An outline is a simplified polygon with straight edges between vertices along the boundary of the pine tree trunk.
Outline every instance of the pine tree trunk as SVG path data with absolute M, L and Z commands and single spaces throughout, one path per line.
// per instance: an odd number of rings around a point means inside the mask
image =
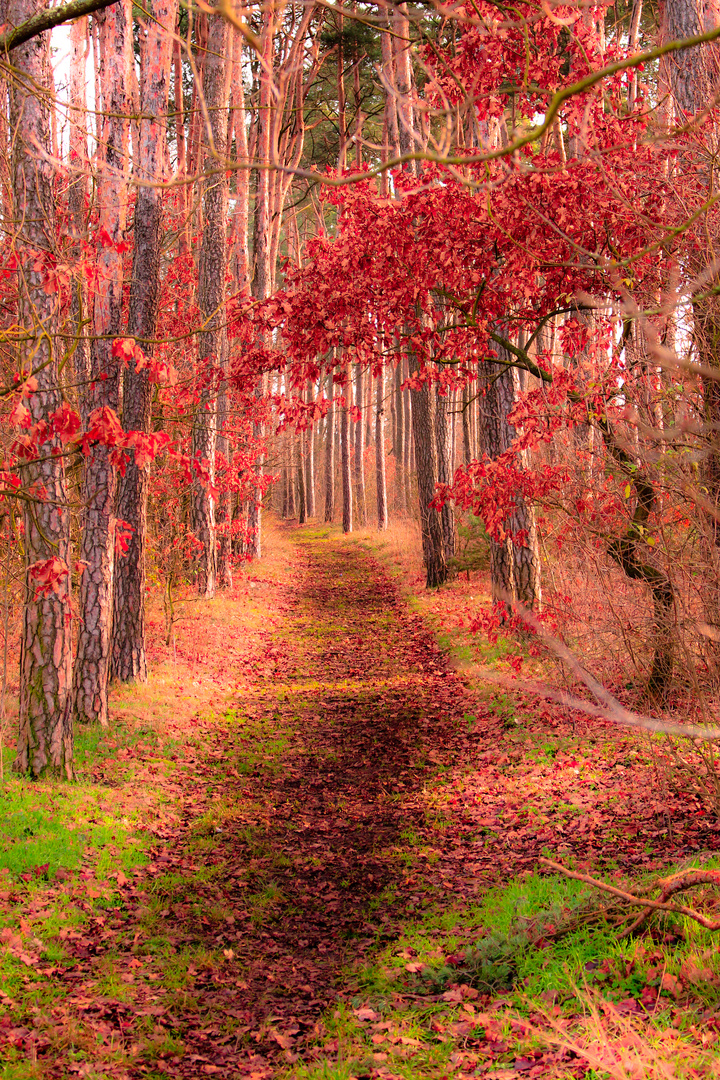
M 392 20 L 385 7 L 385 21 L 389 29 L 381 31 L 381 49 L 383 82 L 385 90 L 385 124 L 389 150 L 394 159 L 400 156 L 400 147 L 395 68 L 395 58 L 393 44 L 393 38 L 390 33 L 392 29 Z
M 149 466 L 137 464 L 132 450 L 123 476 L 118 479 L 117 518 L 133 527 L 127 553 L 118 559 L 116 564 L 111 665 L 111 676 L 122 681 L 147 679 L 147 664 L 145 644 L 146 540 Z M 141 113 L 139 159 L 136 166 L 139 177 L 151 183 L 161 183 L 168 176 L 166 119 L 169 93 L 171 40 L 166 28 L 175 25 L 178 0 L 154 0 L 142 58 L 141 79 Z M 162 199 L 160 187 L 140 185 L 138 189 L 134 218 L 134 248 L 127 334 L 137 339 L 146 355 L 154 348 L 148 341 L 156 336 L 160 286 L 160 262 Z M 131 363 L 124 377 L 123 408 L 123 426 L 126 431 L 150 432 L 151 389 L 146 368 L 138 372 Z
M 182 56 L 181 45 L 179 39 L 174 42 L 173 60 L 174 70 L 174 120 L 175 128 L 177 176 L 180 181 L 177 192 L 178 204 L 178 249 L 181 256 L 185 255 L 189 248 L 188 212 L 187 207 L 187 186 L 185 182 L 187 170 L 186 150 L 185 117 L 183 97 L 182 72 Z
M 427 587 L 437 587 L 447 580 L 447 571 L 440 515 L 429 506 L 435 495 L 437 471 L 432 403 L 433 391 L 426 381 L 419 390 L 412 390 L 412 419 L 416 456 L 418 492 L 422 541 Z M 410 359 L 409 372 L 414 375 L 420 368 L 414 356 Z
M 349 366 L 345 366 L 347 377 L 344 390 L 345 394 L 345 405 L 341 406 L 340 423 L 341 459 L 343 505 L 343 533 L 353 532 L 353 509 L 350 442 L 350 428 L 348 410 L 352 387 Z
M 403 470 L 404 502 L 409 511 L 412 504 L 411 476 L 415 475 L 414 459 L 414 423 L 412 414 L 415 400 L 414 395 L 406 388 L 402 393 L 403 397 Z M 406 375 L 410 373 L 408 368 Z
M 448 397 L 436 392 L 435 397 L 435 432 L 436 438 L 438 471 L 437 478 L 439 483 L 449 484 L 451 479 L 451 472 L 450 459 L 451 454 L 449 420 L 448 415 Z M 455 528 L 453 511 L 450 503 L 445 503 L 441 511 L 441 522 L 443 538 L 445 560 L 448 567 L 455 554 Z
M 281 515 L 283 520 L 287 520 L 289 516 L 289 482 L 287 462 L 287 449 L 285 445 L 283 451 L 284 463 L 281 470 L 281 475 L 282 481 L 281 485 L 282 492 Z
M 298 441 L 298 453 L 295 471 L 297 476 L 299 501 L 298 523 L 301 525 L 306 523 L 307 517 L 305 480 L 305 433 L 301 431 Z
M 288 519 L 294 519 L 296 515 L 295 488 L 294 459 L 294 439 L 291 433 L 288 435 L 287 458 L 287 467 L 286 471 L 288 499 Z
M 306 491 L 307 517 L 311 519 L 315 518 L 315 431 L 314 426 L 308 429 L 307 436 L 306 473 L 305 485 Z M 313 399 L 314 388 L 311 384 L 308 389 L 308 400 L 310 403 Z
M 393 455 L 393 461 L 395 465 L 395 441 L 397 433 L 396 400 L 396 396 L 394 392 L 394 374 L 391 370 L 390 375 L 390 389 L 389 393 L 390 411 L 390 429 L 391 451 Z M 397 486 L 397 471 L 394 467 L 393 486 L 393 491 L 395 491 Z M 397 499 L 395 501 L 395 509 L 398 510 Z
M 256 173 L 257 178 L 254 225 L 254 249 L 255 271 L 252 286 L 253 296 L 260 301 L 268 298 L 272 290 L 274 268 L 272 262 L 272 228 L 270 198 L 270 166 L 273 114 L 273 55 L 276 17 L 274 6 L 270 5 L 263 13 L 262 54 L 262 68 L 259 75 L 258 158 L 261 166 Z M 251 499 L 249 519 L 252 535 L 250 551 L 253 558 L 260 558 L 262 549 L 261 529 L 262 525 L 262 492 L 259 485 Z M 264 397 L 265 381 L 261 378 L 256 387 L 255 394 L 257 398 Z M 262 456 L 256 466 L 258 478 L 262 477 L 264 467 Z M 254 435 L 261 440 L 263 436 L 262 425 L 254 425 Z
M 114 245 L 100 248 L 97 258 L 98 281 L 94 302 L 91 371 L 93 381 L 87 398 L 89 414 L 104 407 L 119 412 L 120 378 L 117 361 L 112 354 L 112 339 L 122 331 L 123 311 L 123 258 L 115 246 L 123 241 L 126 227 L 129 131 L 128 115 L 131 105 L 128 95 L 132 49 L 131 0 L 123 1 L 94 15 L 100 29 L 101 78 L 104 118 L 102 143 L 104 155 L 97 195 L 99 229 L 106 231 Z M 112 629 L 115 562 L 115 525 L 116 471 L 109 447 L 95 446 L 86 465 L 84 488 L 85 519 L 80 554 L 84 569 L 80 579 L 79 628 L 73 687 L 73 714 L 76 721 L 108 724 L 108 688 Z
M 243 293 L 249 291 L 252 277 L 249 244 L 249 222 L 250 168 L 242 167 L 234 172 L 235 192 L 235 204 L 233 222 L 233 274 L 236 291 Z M 235 140 L 235 154 L 238 164 L 248 166 L 249 156 L 242 66 L 243 50 L 243 39 L 237 30 L 231 30 L 235 38 L 231 95 L 231 124 Z M 228 145 L 233 141 L 231 135 Z
M 217 370 L 223 368 L 226 350 L 224 301 L 225 295 L 227 190 L 224 172 L 216 167 L 225 160 L 226 148 L 228 90 L 226 63 L 228 24 L 220 14 L 209 16 L 207 47 L 203 68 L 203 90 L 209 121 L 212 144 L 204 125 L 204 167 L 208 173 L 203 182 L 203 216 L 204 224 L 199 264 L 198 302 L 205 330 L 199 335 L 198 359 L 202 383 L 192 431 L 192 460 L 198 474 L 193 485 L 192 530 L 202 546 L 198 564 L 198 593 L 209 598 L 214 596 L 217 582 L 217 544 L 214 500 L 207 487 L 215 481 L 215 458 L 217 434 Z
M 38 777 L 47 771 L 73 777 L 73 734 L 69 714 L 72 667 L 69 526 L 64 457 L 46 452 L 22 469 L 23 488 L 44 489 L 47 498 L 33 505 L 27 503 L 24 515 L 25 590 L 21 632 L 19 727 L 15 770 Z M 55 170 L 37 151 L 50 152 L 50 114 L 52 95 L 43 93 L 50 72 L 49 33 L 45 33 L 16 48 L 12 53 L 13 77 L 10 87 L 10 130 L 12 139 L 13 227 L 19 262 L 19 324 L 23 330 L 20 359 L 23 371 L 33 372 L 39 387 L 25 402 L 34 424 L 44 422 L 61 404 L 56 347 L 57 296 L 45 291 L 45 272 L 34 265 L 56 249 Z M 55 557 L 64 571 L 56 590 L 37 598 L 32 567 Z M 34 0 L 10 0 L 4 12 L 10 26 L 17 26 L 36 13 Z
M 409 15 L 407 6 L 405 2 L 394 5 L 394 31 L 393 42 L 395 57 L 395 84 L 397 91 L 397 105 L 400 151 L 402 155 L 408 155 L 417 149 L 415 141 L 415 122 L 412 94 L 413 84 L 410 45 Z M 417 162 L 411 160 L 406 167 L 412 176 L 417 176 Z
M 376 398 L 375 432 L 376 470 L 376 485 L 378 530 L 382 531 L 388 528 L 387 492 L 386 485 L 385 439 L 384 422 L 384 391 L 385 375 L 384 368 L 380 367 L 377 377 Z
M 71 180 L 68 189 L 68 205 L 73 241 L 73 255 L 79 262 L 82 254 L 81 243 L 87 233 L 87 199 L 88 177 L 86 91 L 86 65 L 88 42 L 88 21 L 87 17 L 73 21 L 70 27 L 71 52 L 69 78 L 69 102 L 70 124 L 69 149 Z M 88 316 L 87 278 L 84 273 L 73 274 L 71 285 L 71 318 L 72 332 L 76 337 L 73 364 L 81 415 L 86 419 L 88 386 L 90 375 L 90 355 L 87 328 L 83 322 Z
M 335 442 L 336 408 L 334 400 L 328 411 L 326 421 L 325 470 L 325 503 L 324 520 L 327 524 L 333 521 L 335 512 Z M 334 385 L 331 371 L 328 375 L 328 394 L 332 399 L 334 396 Z
M 357 363 L 355 377 L 355 407 L 360 411 L 360 415 L 354 427 L 354 475 L 356 498 L 357 517 L 359 526 L 364 527 L 367 522 L 367 516 L 364 469 L 364 416 L 363 412 L 364 402 L 364 396 L 363 387 L 364 383 L 362 366 Z
M 713 42 L 674 53 L 660 60 L 660 76 L 670 91 L 672 106 L 667 112 L 668 127 L 674 123 L 681 127 L 693 116 L 714 105 L 720 84 L 720 44 Z M 720 548 L 720 526 L 718 519 L 720 504 L 720 385 L 716 378 L 703 378 L 704 413 L 706 423 L 704 477 L 707 493 L 713 508 L 708 515 L 709 540 L 716 548 Z M 716 0 L 665 0 L 660 9 L 661 39 L 663 43 L 702 34 L 718 26 L 720 22 L 720 3 Z M 699 361 L 709 367 L 720 369 L 720 302 L 713 289 L 693 304 L 693 335 Z M 676 168 L 680 175 L 694 175 L 710 197 L 717 183 L 718 123 L 712 129 L 702 128 L 708 133 L 707 148 L 692 150 L 699 140 L 694 140 L 680 157 Z M 711 249 L 700 252 L 688 269 L 692 276 L 706 274 L 712 266 L 715 256 Z
M 400 361 L 395 368 L 394 377 L 394 389 L 396 424 L 393 441 L 393 449 L 395 460 L 395 495 L 398 512 L 402 514 L 408 512 L 409 506 L 406 496 L 405 469 L 405 404 L 402 388 L 402 362 Z
M 457 410 L 458 392 L 455 388 L 450 394 L 449 398 L 450 410 L 450 458 L 449 467 L 450 481 L 452 482 L 456 470 L 457 450 Z
M 538 608 L 541 602 L 541 586 L 540 563 L 534 514 L 518 492 L 515 502 L 515 508 L 503 524 L 507 535 L 499 540 L 491 539 L 491 579 L 493 599 L 506 604 L 514 599 L 529 608 Z M 482 449 L 492 459 L 496 459 L 509 448 L 515 437 L 515 429 L 508 422 L 507 418 L 515 403 L 515 370 L 505 364 L 511 356 L 498 346 L 498 357 L 503 363 L 485 363 L 483 373 L 487 385 L 486 396 L 482 399 L 480 428 Z M 518 533 L 525 533 L 528 539 L 525 543 L 512 540 Z

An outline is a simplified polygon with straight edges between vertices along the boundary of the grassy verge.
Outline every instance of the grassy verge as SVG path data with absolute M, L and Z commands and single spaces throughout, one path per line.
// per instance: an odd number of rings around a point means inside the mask
M 317 1080 L 347 1080 L 362 1075 L 406 1078 L 486 1075 L 502 1080 L 527 1072 L 536 1076 L 607 1078 L 716 1077 L 720 990 L 720 959 L 713 934 L 683 917 L 661 915 L 643 937 L 620 941 L 610 913 L 587 886 L 562 878 L 533 875 L 486 894 L 480 903 L 438 908 L 409 923 L 397 941 L 380 952 L 373 964 L 346 974 L 359 988 L 352 1001 L 330 1012 L 318 1026 L 320 1062 L 295 1066 L 282 1075 Z
M 655 915 L 638 937 L 620 938 L 621 928 L 632 920 L 632 909 L 608 906 L 593 888 L 582 883 L 527 871 L 467 902 L 455 897 L 440 909 L 414 913 L 396 943 L 380 952 L 376 963 L 352 974 L 361 990 L 351 1004 L 326 1017 L 323 1039 L 337 1045 L 336 1057 L 288 1075 L 339 1080 L 360 1075 L 410 1077 L 530 1075 L 605 1078 L 716 1077 L 720 1005 L 720 958 L 714 933 L 679 915 Z M 522 788 L 521 776 L 535 769 L 540 778 L 571 765 L 592 792 L 602 786 L 604 762 L 621 762 L 631 786 L 633 769 L 657 770 L 661 750 L 657 740 L 632 738 L 569 720 L 559 710 L 483 684 L 484 670 L 508 671 L 508 644 L 501 637 L 494 646 L 468 632 L 469 615 L 490 597 L 482 574 L 456 581 L 436 592 L 427 592 L 407 527 L 384 534 L 359 532 L 350 540 L 373 554 L 399 586 L 408 606 L 429 625 L 454 667 L 465 675 L 477 703 L 463 717 L 471 736 L 484 709 L 493 717 L 498 735 L 494 749 L 436 779 L 432 803 L 437 814 L 452 816 L 458 789 L 472 784 L 487 766 L 510 787 Z M 512 817 L 553 832 L 547 851 L 562 851 L 564 827 L 583 819 L 588 799 L 571 790 L 515 812 Z M 640 872 L 625 875 L 604 851 L 582 863 L 586 869 L 636 892 L 650 887 L 654 875 Z M 647 844 L 645 863 L 665 876 L 693 865 L 720 867 L 720 858 L 707 853 L 677 865 L 655 858 Z M 719 902 L 711 889 L 700 890 L 685 901 L 711 915 Z M 425 853 L 419 840 L 400 853 L 407 863 L 421 867 Z M 621 857 L 622 835 L 619 829 L 617 857 Z M 575 862 L 566 849 L 566 866 Z
M 170 1008 L 192 1008 L 186 985 L 205 971 L 211 979 L 227 962 L 221 951 L 179 946 L 167 929 L 169 910 L 196 904 L 198 891 L 212 886 L 212 868 L 190 865 L 178 874 L 163 872 L 163 853 L 181 837 L 190 855 L 202 853 L 225 810 L 217 801 L 208 806 L 202 770 L 213 768 L 207 750 L 222 730 L 238 725 L 232 706 L 253 684 L 253 671 L 267 666 L 266 649 L 281 618 L 277 605 L 292 571 L 292 550 L 283 533 L 269 529 L 262 570 L 239 573 L 234 589 L 211 602 L 179 601 L 180 617 L 167 644 L 161 605 L 151 600 L 148 621 L 151 677 L 147 683 L 112 687 L 109 729 L 75 729 L 77 781 L 70 784 L 50 779 L 31 781 L 12 772 L 12 751 L 5 746 L 0 787 L 0 1074 L 7 1080 L 29 1080 L 52 1075 L 52 1060 L 61 1060 L 69 1075 L 111 1077 L 143 1059 L 148 1077 L 154 1075 L 151 1063 L 184 1053 L 177 1027 L 163 1018 Z M 202 903 L 198 918 L 226 917 Z M 131 1005 L 140 1018 L 131 1031 L 124 1010 Z M 257 765 L 247 754 L 239 766 L 251 772 Z M 254 738 L 255 755 L 269 752 Z M 258 897 L 259 914 L 272 898 Z

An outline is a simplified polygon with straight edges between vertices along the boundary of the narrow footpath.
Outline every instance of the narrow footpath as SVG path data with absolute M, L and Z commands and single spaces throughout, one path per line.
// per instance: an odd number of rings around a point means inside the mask
M 412 615 L 379 565 L 361 550 L 330 541 L 301 542 L 304 569 L 284 627 L 271 649 L 272 668 L 259 675 L 247 699 L 239 699 L 231 725 L 218 733 L 203 780 L 216 807 L 205 847 L 191 843 L 191 876 L 185 851 L 167 852 L 162 870 L 180 878 L 169 911 L 177 947 L 221 948 L 233 954 L 220 975 L 199 972 L 188 992 L 198 998 L 200 1025 L 184 1030 L 185 1060 L 167 1063 L 175 1075 L 193 1076 L 192 1053 L 231 1077 L 289 1062 L 318 1041 L 317 1019 L 333 1002 L 350 1000 L 357 991 L 352 974 L 377 947 L 392 939 L 417 906 L 441 901 L 446 889 L 440 871 L 424 882 L 422 898 L 399 853 L 426 828 L 433 775 L 451 752 L 467 702 L 464 684 L 448 666 L 420 617 Z M 234 1017 L 231 1036 L 221 1037 L 217 1018 L 208 1031 L 207 1016 Z M 188 917 L 190 906 L 203 910 L 199 923 Z
M 494 1010 L 497 994 L 513 987 L 511 968 L 484 989 L 454 986 L 448 974 L 484 932 L 478 905 L 494 885 L 509 886 L 536 872 L 543 852 L 587 866 L 642 872 L 719 845 L 717 818 L 684 793 L 659 791 L 656 765 L 637 756 L 632 737 L 544 706 L 516 717 L 509 702 L 482 698 L 449 665 L 423 620 L 413 611 L 378 561 L 360 545 L 316 529 L 292 533 L 297 558 L 294 580 L 274 602 L 275 622 L 259 628 L 225 715 L 200 727 L 195 755 L 173 749 L 173 804 L 182 808 L 180 827 L 159 837 L 148 864 L 118 878 L 113 900 L 81 930 L 65 934 L 65 956 L 43 974 L 63 996 L 49 1030 L 38 1018 L 34 1046 L 44 1055 L 41 1071 L 16 1074 L 45 1080 L 77 1075 L 99 1080 L 230 1078 L 384 1078 L 507 1076 L 533 1068 L 532 1076 L 585 1076 L 585 1066 L 568 1049 L 539 1051 L 527 1064 L 504 1029 L 475 1008 Z M 434 927 L 423 964 L 403 942 L 413 928 Z M 387 1015 L 409 1001 L 419 1017 L 407 1031 Z M 447 973 L 432 985 L 425 976 L 428 958 Z M 351 1053 L 343 1016 L 362 1029 Z M 74 1053 L 91 1040 L 98 1046 L 97 1060 Z M 352 1066 L 359 1045 L 363 1068 Z M 453 936 L 432 937 L 444 926 Z

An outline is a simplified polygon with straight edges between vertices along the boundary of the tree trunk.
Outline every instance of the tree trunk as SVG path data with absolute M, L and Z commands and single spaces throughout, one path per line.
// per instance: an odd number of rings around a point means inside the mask
M 193 485 L 193 532 L 203 546 L 198 563 L 198 593 L 209 598 L 214 596 L 217 582 L 217 544 L 214 499 L 208 489 L 215 481 L 218 373 L 224 366 L 226 351 L 224 300 L 225 296 L 227 190 L 224 172 L 217 166 L 225 161 L 226 151 L 228 89 L 226 66 L 228 23 L 220 14 L 209 17 L 207 47 L 203 68 L 203 91 L 208 114 L 210 131 L 204 126 L 204 164 L 207 174 L 203 182 L 203 231 L 199 264 L 198 301 L 204 328 L 199 337 L 199 362 L 201 385 L 192 431 L 192 457 L 196 475 Z
M 88 159 L 87 150 L 86 69 L 88 39 L 88 21 L 86 17 L 72 22 L 70 29 L 71 53 L 69 79 L 69 110 L 70 122 L 69 155 L 72 173 L 68 191 L 68 206 L 73 238 L 73 255 L 79 262 L 82 254 L 82 242 L 87 232 L 87 220 Z M 71 310 L 72 332 L 77 337 L 73 356 L 75 380 L 78 385 L 78 398 L 81 414 L 87 416 L 86 399 L 90 374 L 90 353 L 86 321 L 88 314 L 87 279 L 84 273 L 73 274 L 71 286 Z
M 238 164 L 245 166 L 237 169 L 234 174 L 235 190 L 235 204 L 233 220 L 233 273 L 236 290 L 242 293 L 249 291 L 252 275 L 249 246 L 249 216 L 250 174 L 245 102 L 242 67 L 243 38 L 234 28 L 231 32 L 235 37 L 235 42 L 233 58 L 233 74 L 231 94 L 231 122 L 235 140 L 235 153 Z
M 665 83 L 670 87 L 676 114 L 674 121 L 682 126 L 685 117 L 691 118 L 701 110 L 706 109 L 713 100 L 720 80 L 720 46 L 716 40 L 703 45 L 677 51 L 660 60 Z M 703 34 L 715 28 L 720 20 L 720 5 L 717 0 L 664 0 L 660 12 L 661 38 L 663 43 Z M 673 124 L 673 117 L 668 117 L 668 123 Z
M 388 15 L 386 6 L 384 20 L 389 28 L 381 30 L 381 47 L 383 83 L 385 88 L 385 124 L 388 142 L 388 148 L 393 157 L 397 158 L 400 154 L 400 146 L 395 65 L 393 38 L 390 33 L 392 29 L 392 18 Z
M 356 497 L 357 517 L 359 526 L 364 527 L 367 522 L 367 516 L 364 469 L 364 383 L 362 366 L 357 363 L 355 375 L 355 404 L 360 414 L 354 428 L 354 476 Z
M 270 198 L 270 181 L 271 135 L 273 119 L 273 57 L 276 13 L 272 4 L 265 9 L 263 16 L 262 49 L 262 66 L 259 77 L 259 110 L 257 124 L 258 160 L 261 167 L 257 169 L 256 195 L 254 225 L 254 273 L 252 287 L 254 297 L 261 301 L 269 297 L 272 290 L 274 268 L 271 260 L 272 242 L 272 228 Z M 253 558 L 260 558 L 262 549 L 261 533 L 262 523 L 262 492 L 259 485 L 251 499 L 249 521 L 252 532 L 251 553 Z M 264 396 L 264 378 L 260 378 L 256 387 L 255 394 L 257 398 Z M 262 424 L 255 424 L 254 435 L 261 440 L 263 436 Z M 256 467 L 259 479 L 263 473 L 263 460 L 261 456 Z
M 100 26 L 101 80 L 104 112 L 103 139 L 104 157 L 97 194 L 99 228 L 106 231 L 114 245 L 100 248 L 97 258 L 98 280 L 94 303 L 91 360 L 92 383 L 88 397 L 89 413 L 105 408 L 119 412 L 120 378 L 117 361 L 112 354 L 112 338 L 121 333 L 123 316 L 123 258 L 116 246 L 124 240 L 126 224 L 130 101 L 128 97 L 132 51 L 131 0 L 123 1 L 93 16 Z M 116 470 L 108 447 L 96 445 L 86 465 L 84 489 L 85 517 L 81 548 L 84 569 L 80 579 L 79 628 L 73 687 L 73 715 L 78 721 L 108 723 L 107 689 L 110 667 L 115 561 L 115 526 Z
M 491 538 L 491 579 L 493 599 L 505 604 L 515 599 L 528 608 L 539 607 L 541 600 L 540 564 L 534 513 L 518 492 L 515 502 L 515 508 L 504 523 L 505 536 L 499 539 Z M 515 429 L 506 420 L 515 403 L 515 369 L 505 365 L 512 357 L 498 345 L 498 357 L 503 363 L 488 362 L 482 366 L 487 385 L 486 393 L 481 405 L 480 419 L 481 447 L 491 460 L 500 457 L 511 445 L 515 437 Z M 526 542 L 517 542 L 512 538 L 521 533 L 527 536 Z
M 385 449 L 384 412 L 384 393 L 385 375 L 384 368 L 382 367 L 378 370 L 376 395 L 375 434 L 376 468 L 376 486 L 378 530 L 382 531 L 388 528 Z
M 287 465 L 286 472 L 287 482 L 288 502 L 287 507 L 289 519 L 294 519 L 296 515 L 295 488 L 294 461 L 294 439 L 291 433 L 288 434 L 287 458 Z
M 325 469 L 325 502 L 324 521 L 328 523 L 333 521 L 335 510 L 335 426 L 336 408 L 334 400 L 327 413 L 326 424 Z M 334 399 L 334 386 L 332 372 L 328 372 L 328 395 Z
M 308 518 L 313 519 L 316 513 L 315 506 L 315 431 L 314 426 L 308 429 L 307 436 L 307 450 L 305 466 L 306 470 L 306 477 L 305 481 L 307 513 Z M 308 389 L 308 401 L 312 403 L 313 399 L 314 388 L 311 383 Z
M 433 389 L 425 382 L 419 390 L 412 390 L 412 420 L 416 454 L 417 476 L 422 541 L 427 587 L 437 587 L 447 580 L 447 571 L 440 515 L 429 506 L 434 497 L 437 477 L 432 403 Z M 416 374 L 420 367 L 413 355 L 409 360 L 409 374 Z
M 402 361 L 399 361 L 395 367 L 394 376 L 394 387 L 396 426 L 393 435 L 393 451 L 395 459 L 395 491 L 396 503 L 399 513 L 404 514 L 410 508 L 406 497 L 405 468 L 405 403 L 402 388 Z
M 435 429 L 437 452 L 437 478 L 439 483 L 449 484 L 452 478 L 451 463 L 451 451 L 447 396 L 441 394 L 436 391 L 435 398 Z M 449 568 L 451 561 L 455 555 L 455 527 L 453 511 L 450 503 L 446 502 L 441 511 L 441 521 L 445 560 Z
M 624 536 L 612 542 L 608 549 L 609 553 L 631 580 L 641 581 L 650 587 L 653 597 L 656 636 L 653 645 L 653 657 L 648 682 L 648 690 L 651 696 L 664 698 L 671 684 L 674 664 L 675 595 L 670 578 L 661 570 L 643 560 L 640 547 L 646 534 L 647 524 L 656 503 L 655 491 L 647 476 L 637 468 L 637 462 L 618 445 L 607 421 L 601 420 L 599 424 L 608 452 L 623 469 L 633 486 L 637 500 L 631 522 Z
M 395 83 L 397 91 L 397 107 L 400 151 L 403 156 L 416 151 L 413 97 L 413 82 L 410 49 L 410 37 L 409 20 L 407 3 L 396 3 L 394 12 L 395 32 L 393 39 L 395 58 Z M 404 166 L 413 177 L 417 175 L 417 162 L 411 161 Z
M 458 392 L 455 388 L 450 394 L 449 400 L 450 408 L 450 454 L 449 471 L 451 482 L 454 477 L 456 468 L 457 452 L 457 412 Z
M 69 524 L 64 457 L 42 452 L 39 459 L 23 467 L 23 487 L 45 490 L 45 500 L 24 506 L 25 591 L 21 633 L 19 728 L 15 770 L 38 777 L 49 770 L 73 778 L 73 736 L 69 713 L 72 661 L 69 556 Z M 50 114 L 52 93 L 44 94 L 50 70 L 49 33 L 44 33 L 12 51 L 13 77 L 10 87 L 10 127 L 13 151 L 13 219 L 18 256 L 19 324 L 23 330 L 20 360 L 23 371 L 34 374 L 39 387 L 26 401 L 34 425 L 44 421 L 61 405 L 55 349 L 57 312 L 56 295 L 45 291 L 45 272 L 35 264 L 43 264 L 56 243 L 54 167 L 37 152 L 50 153 Z M 38 597 L 33 567 L 55 558 L 61 573 L 56 589 Z M 4 12 L 10 26 L 17 26 L 36 13 L 34 0 L 10 0 Z
M 221 588 L 230 588 L 232 584 L 232 564 L 231 559 L 232 551 L 231 534 L 232 512 L 232 492 L 228 490 L 221 490 L 218 496 L 216 511 L 217 543 L 217 585 Z M 218 394 L 218 428 L 217 449 L 226 463 L 225 477 L 228 478 L 231 449 L 226 433 L 228 414 L 227 384 L 223 381 Z
M 345 404 L 341 407 L 340 422 L 341 456 L 342 487 L 343 499 L 343 533 L 353 532 L 353 511 L 350 444 L 349 415 L 348 416 L 349 401 L 352 391 L 352 384 L 348 365 L 345 370 L 347 376 L 344 389 L 345 397 Z
M 132 450 L 124 474 L 118 479 L 117 518 L 132 527 L 127 554 L 118 559 L 116 566 L 111 664 L 111 676 L 122 681 L 148 678 L 145 639 L 146 543 L 149 466 L 137 464 Z M 166 120 L 169 90 L 171 39 L 166 29 L 175 24 L 178 0 L 154 0 L 141 63 L 141 113 L 139 159 L 136 166 L 139 179 L 160 184 L 167 176 L 167 133 Z M 160 264 L 162 193 L 159 187 L 141 185 L 138 189 L 134 218 L 134 254 L 129 306 L 128 334 L 138 340 L 144 352 L 151 354 L 153 347 L 148 341 L 156 336 L 160 286 Z M 151 390 L 146 367 L 137 372 L 131 363 L 124 379 L 123 408 L 123 426 L 126 431 L 150 432 Z
M 407 388 L 402 391 L 403 401 L 403 469 L 404 503 L 409 510 L 412 504 L 411 478 L 414 473 L 414 423 L 412 415 L 415 398 Z M 409 366 L 406 370 L 405 375 L 409 374 Z
M 305 476 L 305 433 L 301 432 L 298 439 L 298 452 L 294 470 L 297 477 L 299 502 L 298 523 L 301 525 L 306 523 L 307 518 L 306 499 Z
M 182 76 L 182 54 L 180 42 L 178 38 L 174 43 L 174 116 L 176 147 L 176 163 L 177 176 L 180 182 L 177 190 L 178 200 L 178 249 L 181 256 L 185 255 L 189 248 L 189 228 L 187 204 L 188 198 L 188 188 L 185 182 L 187 173 L 185 123 Z

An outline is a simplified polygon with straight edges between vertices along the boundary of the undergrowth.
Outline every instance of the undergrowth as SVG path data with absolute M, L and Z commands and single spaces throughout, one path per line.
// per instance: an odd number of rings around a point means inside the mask
M 717 1040 L 717 1007 L 720 1000 L 720 959 L 713 934 L 691 920 L 673 915 L 656 916 L 647 932 L 635 939 L 618 941 L 616 906 L 605 904 L 589 886 L 565 878 L 535 875 L 488 893 L 478 904 L 427 912 L 378 954 L 374 964 L 344 974 L 358 989 L 349 1006 L 338 1008 L 324 1018 L 323 1040 L 332 1034 L 343 1047 L 343 1062 L 297 1068 L 282 1075 L 317 1080 L 345 1080 L 381 1066 L 404 1078 L 441 1076 L 461 1045 L 476 1063 L 488 1060 L 488 1075 L 506 1076 L 503 1068 L 522 1071 L 552 1049 L 558 1056 L 556 1076 L 601 1080 L 717 1076 L 717 1061 L 710 1049 Z M 720 864 L 717 858 L 703 864 L 708 869 Z M 481 1065 L 468 1075 L 486 1075 Z

